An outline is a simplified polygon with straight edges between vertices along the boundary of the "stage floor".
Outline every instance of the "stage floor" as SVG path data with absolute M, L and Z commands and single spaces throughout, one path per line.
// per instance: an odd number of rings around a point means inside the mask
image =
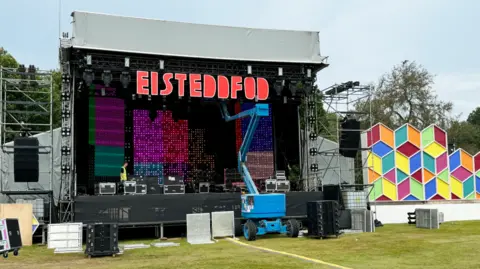
M 240 193 L 212 193 L 196 194 L 158 195 L 126 195 L 104 196 L 79 196 L 75 198 L 74 213 L 74 221 L 86 224 L 100 222 L 113 222 L 127 225 L 142 225 L 167 223 L 178 224 L 186 222 L 186 214 L 195 213 L 208 213 L 216 211 L 235 211 L 235 218 L 241 218 L 240 204 L 241 202 Z M 290 192 L 286 194 L 287 206 L 287 217 L 303 218 L 306 217 L 306 204 L 308 201 L 323 200 L 323 192 Z

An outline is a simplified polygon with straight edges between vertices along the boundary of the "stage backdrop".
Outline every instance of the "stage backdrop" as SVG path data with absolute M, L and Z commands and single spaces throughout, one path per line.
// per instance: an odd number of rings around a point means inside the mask
M 473 156 L 461 148 L 449 154 L 447 133 L 437 126 L 432 125 L 422 130 L 418 130 L 414 126 L 407 124 L 393 130 L 382 124 L 378 123 L 370 129 L 362 134 L 362 144 L 371 147 L 371 151 L 363 151 L 363 159 L 368 164 L 364 171 L 364 182 L 374 186 L 368 198 L 372 201 L 444 200 L 459 199 L 480 199 L 480 152 Z

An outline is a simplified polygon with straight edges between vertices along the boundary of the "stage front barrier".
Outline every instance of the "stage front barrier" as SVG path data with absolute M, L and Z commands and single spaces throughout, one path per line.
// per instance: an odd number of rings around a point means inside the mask
M 214 242 L 211 240 L 210 217 L 210 213 L 202 213 L 198 214 L 186 214 L 187 228 L 187 242 L 191 244 L 209 244 Z
M 235 233 L 235 229 L 234 212 L 232 211 L 226 211 L 224 212 L 213 212 L 211 213 L 212 223 L 212 238 L 227 237 L 234 237 Z
M 19 221 L 21 237 L 23 246 L 32 246 L 33 216 L 33 208 L 32 204 L 0 204 L 0 219 L 10 219 L 8 218 L 17 219 Z
M 90 196 L 78 196 L 75 200 L 75 222 L 90 223 L 103 222 L 125 224 L 182 223 L 186 223 L 186 214 L 199 213 L 208 213 L 222 211 L 233 211 L 235 218 L 241 218 L 241 202 L 240 193 L 208 193 L 206 194 L 157 195 L 140 195 Z M 292 217 L 301 218 L 306 216 L 306 202 L 318 200 L 322 200 L 323 196 L 322 192 L 290 192 L 286 194 L 287 198 L 287 217 Z
M 82 245 L 83 223 L 65 223 L 63 224 L 48 224 L 48 232 L 47 249 L 55 249 L 55 252 L 63 253 L 64 252 L 82 252 Z

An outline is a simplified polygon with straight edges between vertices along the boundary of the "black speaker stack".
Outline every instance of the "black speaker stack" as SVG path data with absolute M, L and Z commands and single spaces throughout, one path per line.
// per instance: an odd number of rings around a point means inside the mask
M 340 225 L 339 221 L 340 215 L 340 208 L 338 203 L 335 201 L 320 200 L 322 201 L 315 201 L 307 202 L 308 235 L 309 237 L 320 238 L 324 238 L 332 236 L 338 237 L 340 233 Z
M 89 224 L 87 227 L 86 237 L 87 236 L 85 253 L 88 257 L 113 256 L 119 253 L 118 240 L 118 224 L 102 223 L 95 224 Z
M 34 137 L 18 137 L 14 139 L 14 182 L 21 182 L 25 183 L 30 182 L 39 182 L 39 143 L 38 138 Z
M 355 119 L 351 119 L 345 118 L 341 123 L 341 133 L 339 147 L 339 151 L 342 156 L 350 158 L 355 158 L 358 151 L 360 147 L 360 122 Z

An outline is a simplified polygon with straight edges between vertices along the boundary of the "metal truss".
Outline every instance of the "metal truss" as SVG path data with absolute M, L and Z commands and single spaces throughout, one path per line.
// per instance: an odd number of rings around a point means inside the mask
M 317 120 L 317 98 L 316 93 L 306 96 L 302 105 L 304 106 L 304 120 L 303 136 L 301 139 L 304 145 L 301 144 L 303 165 L 305 165 L 302 169 L 304 181 L 304 191 L 314 191 L 318 190 L 318 183 L 319 173 L 318 162 L 316 161 L 314 153 L 317 152 L 312 149 L 316 149 L 316 141 L 318 138 L 318 133 L 319 128 Z
M 325 64 L 311 65 L 301 64 L 263 63 L 255 63 L 226 61 L 204 60 L 185 58 L 175 58 L 154 56 L 150 57 L 121 54 L 112 54 L 81 51 L 75 53 L 73 56 L 75 60 L 71 62 L 77 67 L 81 69 L 87 66 L 85 58 L 89 55 L 91 56 L 91 64 L 89 68 L 96 70 L 108 70 L 113 73 L 125 71 L 125 58 L 129 58 L 129 69 L 134 71 L 138 70 L 147 71 L 157 71 L 161 70 L 165 72 L 180 73 L 207 73 L 213 75 L 240 76 L 247 76 L 251 75 L 260 76 L 269 79 L 275 79 L 292 80 L 298 82 L 309 81 L 313 81 L 314 74 L 329 65 Z
M 327 115 L 334 115 L 336 118 L 332 118 L 330 124 L 335 124 L 334 130 L 328 128 L 315 120 L 315 124 L 320 124 L 323 126 L 314 126 L 323 130 L 322 135 L 316 138 L 312 135 L 309 140 L 312 142 L 308 145 L 310 166 L 308 170 L 311 177 L 311 181 L 309 185 L 310 190 L 322 188 L 325 181 L 325 176 L 333 174 L 339 185 L 346 181 L 344 178 L 347 175 L 356 175 L 354 166 L 353 171 L 349 168 L 342 167 L 340 159 L 345 158 L 340 153 L 340 147 L 339 143 L 341 135 L 341 130 L 339 120 L 348 117 L 354 117 L 358 120 L 368 121 L 366 125 L 366 130 L 372 126 L 371 117 L 371 102 L 372 86 L 366 86 L 357 84 L 352 86 L 344 86 L 349 83 L 339 84 L 335 84 L 321 91 L 322 97 L 322 103 L 326 111 Z M 368 112 L 361 112 L 355 111 L 355 105 L 362 100 L 368 107 Z M 336 148 L 324 149 L 324 142 L 327 140 L 333 141 L 337 143 Z M 315 99 L 308 103 L 316 109 L 317 101 Z M 367 164 L 363 162 L 362 167 L 360 173 L 362 173 L 363 167 Z M 363 129 L 349 131 L 358 131 L 362 133 Z M 368 148 L 361 148 L 357 150 L 368 150 Z M 327 164 L 319 167 L 318 163 Z
M 13 153 L 12 149 L 8 150 L 5 143 L 13 140 L 14 137 L 25 133 L 29 135 L 52 131 L 53 111 L 53 81 L 51 72 L 35 70 L 30 68 L 28 73 L 25 67 L 15 68 L 8 68 L 0 67 L 0 111 L 1 115 L 0 120 L 1 127 L 0 132 L 2 151 L 8 151 Z
M 62 101 L 61 105 L 62 109 L 61 134 L 61 149 L 62 153 L 61 160 L 61 172 L 60 203 L 60 222 L 73 222 L 73 201 L 75 194 L 75 171 L 73 154 L 74 150 L 73 136 L 74 126 L 73 122 L 75 91 L 74 87 L 76 78 L 71 65 L 68 49 L 70 45 L 68 40 L 62 39 L 61 42 L 60 59 L 60 63 L 62 75 L 62 80 L 61 93 Z
M 42 133 L 49 133 L 50 139 L 42 141 L 42 144 L 33 148 L 38 149 L 38 154 L 43 154 L 48 155 L 49 161 L 48 177 L 49 179 L 48 186 L 36 183 L 32 183 L 24 186 L 17 184 L 14 190 L 8 188 L 3 185 L 4 180 L 10 180 L 14 178 L 9 169 L 6 171 L 0 171 L 0 192 L 14 201 L 13 197 L 20 195 L 43 195 L 48 194 L 50 198 L 53 191 L 53 167 L 54 163 L 53 154 L 53 78 L 51 72 L 38 70 L 32 65 L 27 68 L 21 64 L 19 68 L 10 68 L 0 67 L 0 141 L 1 145 L 0 160 L 0 164 L 7 162 L 7 158 L 11 158 L 15 153 L 15 149 L 19 147 L 10 142 L 19 136 L 30 136 Z M 50 212 L 52 212 L 53 203 L 53 199 L 50 199 Z

